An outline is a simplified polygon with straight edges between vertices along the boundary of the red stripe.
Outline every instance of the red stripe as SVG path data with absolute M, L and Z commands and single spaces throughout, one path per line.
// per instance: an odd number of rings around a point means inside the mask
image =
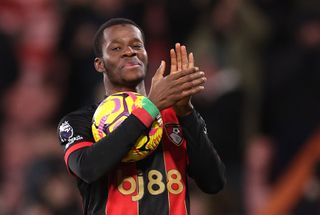
M 187 215 L 186 196 L 186 163 L 187 161 L 186 142 L 187 141 L 183 140 L 182 144 L 178 146 L 173 143 L 165 134 L 164 137 L 164 142 L 163 146 L 165 167 L 167 174 L 168 182 L 173 179 L 178 175 L 174 174 L 170 176 L 169 173 L 174 173 L 177 171 L 181 174 L 181 179 L 176 181 L 182 185 L 176 183 L 171 184 L 171 189 L 169 183 L 168 186 L 169 210 L 169 215 Z M 175 115 L 171 113 L 172 114 L 163 114 L 167 116 L 164 123 L 168 122 L 173 123 L 179 123 Z M 183 185 L 183 190 L 177 194 L 170 192 L 170 189 L 177 190 L 177 187 Z M 171 110 L 164 110 L 168 113 Z
M 64 158 L 66 165 L 69 171 L 68 161 L 68 157 L 69 159 L 70 154 L 77 150 L 85 147 L 88 147 L 94 144 L 91 142 L 80 142 L 76 144 L 71 146 L 72 147 L 69 147 L 65 153 Z
M 146 127 L 150 127 L 154 120 L 152 117 L 145 109 L 141 108 L 138 108 L 132 111 L 133 116 L 134 114 Z
M 117 170 L 109 175 L 108 197 L 106 205 L 106 215 L 139 215 L 139 208 L 138 201 L 134 198 L 137 198 L 139 189 L 138 190 L 139 185 L 137 175 L 137 171 L 135 163 L 121 163 L 120 166 L 115 169 Z

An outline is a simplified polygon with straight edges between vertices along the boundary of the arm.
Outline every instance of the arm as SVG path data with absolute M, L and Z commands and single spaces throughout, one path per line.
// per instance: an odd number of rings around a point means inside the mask
M 145 132 L 147 131 L 147 127 L 135 116 L 132 114 L 115 130 L 107 136 L 103 138 L 91 146 L 82 148 L 71 153 L 68 158 L 68 166 L 72 172 L 84 181 L 88 183 L 92 182 L 96 180 L 100 177 L 112 170 L 116 164 L 118 164 L 135 143 L 138 138 Z
M 180 117 L 179 118 L 185 137 L 187 141 L 187 146 L 189 161 L 188 172 L 189 176 L 193 178 L 198 186 L 203 192 L 210 193 L 216 193 L 221 190 L 226 182 L 225 175 L 225 168 L 223 164 L 210 139 L 208 138 L 204 120 L 201 117 L 196 111 L 192 111 L 192 113 L 186 116 Z
M 189 81 L 189 86 L 192 90 L 195 87 L 199 89 L 198 91 L 183 97 L 179 101 L 175 103 L 174 108 L 181 124 L 183 129 L 184 135 L 187 141 L 187 146 L 189 161 L 188 172 L 191 177 L 195 179 L 195 181 L 201 190 L 208 193 L 215 193 L 222 189 L 225 183 L 225 171 L 224 165 L 220 159 L 210 139 L 208 138 L 205 123 L 201 117 L 193 108 L 191 101 L 191 96 L 199 92 L 204 89 L 203 85 L 206 80 L 204 73 L 194 66 L 194 59 L 192 53 L 188 54 L 185 46 L 181 46 L 178 42 L 173 49 L 170 50 L 171 68 L 170 74 L 178 74 L 185 70 L 193 68 L 202 75 L 195 79 Z

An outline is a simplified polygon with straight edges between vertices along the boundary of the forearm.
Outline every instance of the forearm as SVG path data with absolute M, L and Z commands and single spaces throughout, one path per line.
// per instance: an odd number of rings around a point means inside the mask
M 72 153 L 69 158 L 69 167 L 72 172 L 77 176 L 88 183 L 96 180 L 100 177 L 107 173 L 117 165 L 121 160 L 129 151 L 136 141 L 148 128 L 138 119 L 134 116 L 130 115 L 119 127 L 107 136 L 95 143 L 91 146 L 80 149 Z
M 179 120 L 183 128 L 184 134 L 187 140 L 187 145 L 189 161 L 189 165 L 188 172 L 190 176 L 194 179 L 201 190 L 208 193 L 215 193 L 222 189 L 225 183 L 225 168 L 222 162 L 211 141 L 208 137 L 206 131 L 205 124 L 203 120 L 198 114 L 198 113 L 194 111 L 189 115 L 184 117 L 180 117 Z

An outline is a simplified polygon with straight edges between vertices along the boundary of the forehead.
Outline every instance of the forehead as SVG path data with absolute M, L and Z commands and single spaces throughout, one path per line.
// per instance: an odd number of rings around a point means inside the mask
M 141 31 L 136 26 L 129 24 L 119 24 L 108 27 L 104 30 L 103 34 L 105 42 L 108 43 L 115 41 L 124 40 L 132 40 L 137 39 L 143 41 L 143 39 Z

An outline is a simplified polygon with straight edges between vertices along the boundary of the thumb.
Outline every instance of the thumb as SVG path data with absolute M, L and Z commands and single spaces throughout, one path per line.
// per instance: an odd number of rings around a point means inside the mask
M 156 78 L 163 78 L 164 73 L 165 71 L 165 65 L 166 65 L 165 61 L 162 60 L 161 63 L 154 76 Z

